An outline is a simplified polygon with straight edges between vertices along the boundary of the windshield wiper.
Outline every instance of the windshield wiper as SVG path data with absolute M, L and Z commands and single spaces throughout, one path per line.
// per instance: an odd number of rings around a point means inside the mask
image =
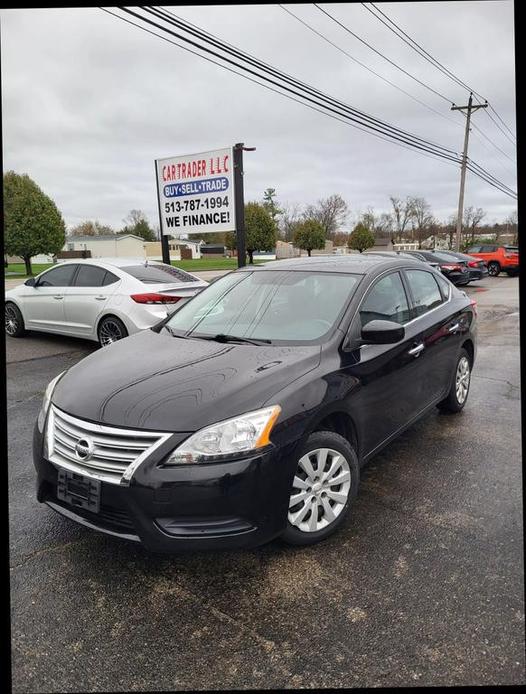
M 272 344 L 271 340 L 265 339 L 251 339 L 233 335 L 220 333 L 213 336 L 205 335 L 198 336 L 203 339 L 213 340 L 224 343 L 231 342 L 246 343 L 256 345 L 268 344 Z

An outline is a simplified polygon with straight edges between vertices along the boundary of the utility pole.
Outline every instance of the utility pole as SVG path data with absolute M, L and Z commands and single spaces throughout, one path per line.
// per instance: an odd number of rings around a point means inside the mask
M 473 93 L 470 94 L 467 106 L 452 106 L 451 110 L 467 111 L 466 125 L 464 142 L 464 146 L 462 158 L 459 200 L 456 231 L 456 247 L 457 253 L 460 249 L 460 244 L 462 227 L 465 183 L 468 145 L 469 139 L 471 113 L 481 108 L 487 108 L 488 104 L 487 102 L 473 106 Z

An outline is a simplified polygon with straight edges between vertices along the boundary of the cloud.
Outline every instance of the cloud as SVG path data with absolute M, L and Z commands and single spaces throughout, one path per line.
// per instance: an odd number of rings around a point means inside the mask
M 96 8 L 75 9 L 3 10 L 1 16 L 2 88 L 4 168 L 29 173 L 56 201 L 69 226 L 89 217 L 119 227 L 130 208 L 142 208 L 153 222 L 158 221 L 153 159 L 223 147 L 242 140 L 258 150 L 245 155 L 245 190 L 247 199 L 261 199 L 265 187 L 275 187 L 281 202 L 308 204 L 338 191 L 355 212 L 371 205 L 380 212 L 389 208 L 389 196 L 421 195 L 429 201 L 435 215 L 444 219 L 457 209 L 459 169 L 380 140 L 281 97 L 114 18 Z M 257 6 L 200 6 L 169 8 L 174 12 L 273 65 L 350 104 L 405 129 L 460 151 L 463 143 L 463 120 L 448 104 L 402 74 L 310 5 L 294 5 L 289 8 L 349 53 L 452 120 L 441 118 L 358 66 L 275 5 Z M 488 98 L 511 127 L 516 124 L 512 2 L 439 2 L 381 4 L 383 10 L 456 74 Z M 428 65 L 368 13 L 360 4 L 323 5 L 356 33 L 425 82 L 457 103 L 465 103 L 467 93 Z M 468 173 L 465 204 L 486 208 L 488 221 L 501 218 L 515 208 L 515 202 Z M 516 185 L 514 164 L 474 131 L 471 136 L 470 156 L 514 189 Z M 503 151 L 513 158 L 513 148 L 482 110 L 473 119 Z

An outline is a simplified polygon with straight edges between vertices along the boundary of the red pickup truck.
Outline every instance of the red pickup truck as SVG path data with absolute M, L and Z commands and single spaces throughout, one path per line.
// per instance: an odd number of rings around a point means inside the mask
M 485 245 L 478 245 L 470 247 L 467 251 L 468 254 L 481 259 L 487 264 L 488 272 L 492 276 L 498 276 L 501 271 L 505 272 L 510 276 L 518 275 L 519 267 L 519 256 L 518 247 L 498 244 L 489 244 Z

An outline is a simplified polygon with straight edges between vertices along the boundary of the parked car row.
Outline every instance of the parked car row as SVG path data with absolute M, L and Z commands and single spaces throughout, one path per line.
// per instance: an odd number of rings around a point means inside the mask
M 502 270 L 512 277 L 519 272 L 519 256 L 518 247 L 494 244 L 472 246 L 467 253 L 448 250 L 388 251 L 366 251 L 367 254 L 416 258 L 441 271 L 452 283 L 458 286 L 464 286 L 473 281 L 481 279 L 488 275 L 498 276 Z

